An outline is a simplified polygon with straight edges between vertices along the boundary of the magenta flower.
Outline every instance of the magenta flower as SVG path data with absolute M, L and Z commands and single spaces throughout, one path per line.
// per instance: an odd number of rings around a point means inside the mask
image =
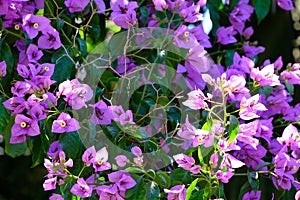
M 243 75 L 246 79 L 246 74 L 250 74 L 250 73 L 255 66 L 255 64 L 250 58 L 243 56 L 242 57 L 237 53 L 235 53 L 233 59 L 233 64 L 230 66 L 229 67 L 226 72 L 227 76 L 227 77 L 231 77 L 231 75 L 227 73 L 228 70 L 234 69 L 238 71 L 238 74 L 234 74 L 237 75 Z
M 93 95 L 93 92 L 91 88 L 86 84 L 81 84 L 77 79 L 73 79 L 73 80 L 70 81 L 70 80 L 65 81 L 59 85 L 59 91 L 57 94 L 57 96 L 63 95 L 65 96 L 64 100 L 67 101 L 70 106 L 72 106 L 72 109 L 77 110 L 78 110 L 85 106 L 86 107 L 87 107 L 86 102 L 92 99 Z
M 83 11 L 86 6 L 87 6 L 90 1 L 91 0 L 79 0 L 81 1 L 75 0 L 68 0 L 64 1 L 65 6 L 67 7 L 70 13 L 78 12 Z
M 31 73 L 32 78 L 33 77 L 40 76 L 44 76 L 51 77 L 53 75 L 55 67 L 55 65 L 50 63 L 42 63 L 44 64 L 39 64 L 35 65 L 29 64 Z
M 189 67 L 190 69 L 191 67 L 191 71 L 195 71 L 195 73 L 197 73 L 201 75 L 202 72 L 206 72 L 210 69 L 212 64 L 211 61 L 207 55 L 207 53 L 202 46 L 198 45 L 189 50 L 189 52 L 186 56 L 185 67 L 186 65 L 187 71 L 190 71 Z M 195 81 L 199 81 L 198 79 Z
M 113 172 L 109 174 L 108 173 L 108 178 L 110 182 L 116 183 L 116 184 L 121 191 L 126 191 L 128 189 L 133 188 L 136 184 L 135 180 L 131 177 L 129 173 L 123 170 L 118 170 L 120 171 Z
M 70 115 L 63 112 L 62 112 L 57 119 L 58 120 L 54 120 L 52 126 L 52 132 L 54 133 L 58 133 L 71 132 L 79 130 L 80 128 L 78 121 L 70 116 Z
M 184 124 L 182 124 L 182 125 L 178 132 L 177 133 L 179 137 L 189 140 L 194 139 L 195 135 L 196 128 L 192 125 L 190 123 L 188 119 L 188 116 L 186 116 L 186 120 Z
M 7 100 L 4 102 L 3 103 L 4 107 L 9 110 L 12 111 L 11 114 L 17 114 L 22 112 L 25 108 L 25 102 L 24 98 L 20 97 L 11 97 L 11 98 Z
M 283 119 L 284 119 L 291 122 L 296 122 L 300 120 L 300 103 L 297 104 L 293 107 L 291 107 L 287 106 L 287 108 L 284 113 Z
M 283 9 L 289 11 L 289 10 L 293 10 L 294 8 L 293 1 L 291 0 L 276 0 L 277 5 Z
M 247 167 L 251 167 L 255 170 L 256 170 L 259 164 L 265 162 L 261 159 L 266 155 L 267 151 L 264 147 L 259 144 L 255 149 L 251 146 L 247 144 L 240 144 L 240 150 L 234 154 L 237 158 L 245 163 Z M 260 169 L 262 170 L 266 170 L 266 166 L 265 168 Z
M 61 145 L 60 147 L 59 141 L 55 141 L 52 143 L 51 144 L 47 153 L 47 154 L 50 158 L 54 159 L 59 157 L 59 154 L 62 150 L 63 152 Z
M 197 90 L 195 90 L 188 93 L 188 100 L 184 101 L 183 104 L 184 105 L 194 110 L 203 109 L 208 108 L 208 106 L 206 102 L 204 101 L 210 99 L 209 97 L 205 97 L 205 96 L 201 90 L 199 89 Z
M 192 167 L 191 168 L 189 171 L 194 174 L 199 174 L 201 170 L 202 169 L 200 165 L 196 165 Z
M 234 169 L 239 168 L 245 165 L 246 164 L 235 158 L 235 157 L 228 153 L 224 153 L 226 154 L 223 157 L 223 159 L 220 165 L 220 169 L 224 168 L 225 166 L 228 169 Z
M 188 31 L 192 34 L 193 34 L 198 41 L 200 45 L 206 48 L 211 48 L 212 46 L 209 40 L 210 37 L 204 32 L 204 29 L 201 23 L 200 25 L 196 26 Z
M 179 167 L 181 167 L 186 170 L 190 170 L 191 168 L 195 163 L 195 162 L 194 158 L 181 153 L 182 154 L 174 155 L 173 157 L 176 162 L 177 163 Z
M 119 122 L 119 119 L 122 114 L 125 113 L 122 107 L 123 106 L 116 106 L 112 105 L 111 107 L 110 105 L 112 112 L 114 122 L 115 121 Z
M 186 190 L 185 185 L 176 185 L 169 189 L 164 189 L 164 192 L 168 194 L 167 199 L 170 200 L 185 200 L 186 196 Z
M 26 94 L 28 94 L 31 88 L 31 85 L 28 83 L 21 81 L 17 81 L 11 89 L 11 92 L 18 97 L 22 97 Z
M 268 143 L 269 144 L 270 144 L 272 135 L 273 135 L 273 123 L 272 125 L 273 118 L 268 118 L 270 119 L 262 120 L 256 120 L 258 121 L 258 125 L 257 130 L 255 136 L 258 137 L 265 139 Z
M 248 3 L 243 3 L 242 0 L 233 10 L 230 14 L 229 19 L 230 22 L 235 29 L 241 34 L 244 29 L 246 21 L 250 19 L 251 14 L 253 13 L 254 9 L 251 5 L 246 4 Z
M 37 63 L 39 59 L 43 56 L 43 52 L 37 49 L 39 48 L 35 45 L 34 44 L 30 44 L 27 49 L 26 54 L 29 62 L 36 63 Z
M 135 146 L 131 148 L 131 152 L 136 156 L 134 159 L 134 163 L 136 163 L 138 165 L 142 166 L 143 162 L 142 150 L 137 146 Z
M 219 157 L 218 153 L 213 153 L 210 157 L 210 159 L 209 164 L 210 164 L 212 168 L 217 168 L 218 164 Z
M 168 8 L 168 5 L 165 0 L 152 0 L 152 1 L 154 5 L 156 10 L 161 11 L 162 11 Z
M 248 98 L 251 96 L 249 92 L 249 89 L 246 88 L 246 81 L 244 77 L 242 76 L 233 75 L 231 76 L 230 76 L 229 80 L 225 82 L 223 86 L 224 86 L 226 92 L 227 91 L 228 93 L 229 98 L 234 101 L 239 101 L 244 97 Z
M 249 27 L 245 29 L 243 33 L 243 36 L 247 38 L 249 38 L 253 35 L 254 31 L 252 27 Z
M 288 82 L 290 84 L 300 84 L 300 64 L 298 63 L 296 63 L 292 65 L 290 69 L 286 70 L 281 73 L 282 78 Z
M 223 27 L 218 28 L 217 33 L 218 40 L 216 41 L 218 42 L 224 45 L 225 45 L 237 42 L 236 38 L 233 36 L 237 33 L 234 29 L 233 26 L 227 27 L 226 28 L 222 26 Z
M 180 25 L 176 30 L 174 33 L 174 44 L 179 47 L 182 48 L 189 49 L 198 45 L 198 43 L 196 37 L 188 30 L 187 26 L 183 25 Z
M 38 47 L 44 49 L 50 49 L 52 48 L 56 50 L 57 49 L 61 47 L 62 45 L 59 35 L 59 32 L 55 29 L 52 27 L 50 26 L 43 30 L 42 29 L 42 33 L 43 35 L 39 37 L 38 42 Z
M 95 4 L 96 3 L 98 11 L 98 14 L 105 14 L 105 12 L 106 6 L 104 1 L 102 0 L 94 0 Z
M 259 140 L 253 137 L 256 134 L 258 125 L 258 121 L 254 121 L 247 124 L 242 124 L 240 125 L 237 137 L 237 141 L 238 140 L 245 143 L 246 144 L 250 144 L 248 145 L 252 146 L 255 150 L 259 143 Z
M 64 200 L 64 198 L 59 194 L 57 194 L 53 193 L 49 198 L 49 200 Z
M 20 143 L 25 141 L 26 139 L 26 137 L 22 137 L 28 135 L 31 136 L 35 136 L 40 134 L 40 130 L 38 125 L 38 121 L 29 118 L 24 115 L 20 114 L 17 114 L 15 120 L 15 124 L 13 125 L 11 130 L 12 134 L 12 139 L 11 137 L 10 143 Z M 19 139 L 23 139 L 23 141 L 13 140 L 17 137 L 21 136 L 20 137 L 22 138 Z
M 31 75 L 30 69 L 29 69 L 30 67 L 29 66 L 33 64 L 28 64 L 28 67 L 27 65 L 19 64 L 17 66 L 17 71 L 20 76 L 26 79 L 27 78 Z
M 280 85 L 279 78 L 279 76 L 275 75 L 274 72 L 274 66 L 275 65 L 271 64 L 266 66 L 261 70 L 260 70 L 257 68 L 253 68 L 250 74 L 250 77 L 254 80 L 258 82 L 260 86 L 273 86 Z
M 243 49 L 247 57 L 252 57 L 257 55 L 265 51 L 265 48 L 260 46 L 259 47 L 251 46 L 249 43 L 249 41 L 246 41 L 243 46 Z
M 0 6 L 0 16 L 5 15 L 7 15 L 10 1 L 6 0 L 1 0 L 0 3 L 1 1 Z
M 212 134 L 209 132 L 205 130 L 197 129 L 196 129 L 195 133 L 195 137 L 193 141 L 193 147 L 195 147 L 203 144 L 205 146 L 203 147 L 208 147 L 212 146 L 214 142 L 214 138 L 213 134 Z
M 200 5 L 196 4 L 197 5 L 193 5 L 183 9 L 179 12 L 181 17 L 183 18 L 185 22 L 192 23 L 199 22 L 197 21 L 203 20 L 203 16 L 200 12 Z
M 88 185 L 83 178 L 79 178 L 77 181 L 77 183 L 71 188 L 70 192 L 79 197 L 84 198 L 90 197 L 92 194 L 93 188 Z
M 142 156 L 142 150 L 137 146 L 135 146 L 131 148 L 131 152 L 136 156 Z
M 124 200 L 124 199 L 118 192 L 118 188 L 116 184 L 112 184 L 114 185 L 103 185 L 96 187 L 96 191 L 99 196 L 99 200 L 109 200 L 107 199 L 114 200 Z
M 52 177 L 54 178 L 50 178 L 44 181 L 43 186 L 43 187 L 45 191 L 57 189 L 56 188 L 57 177 Z
M 216 173 L 216 175 L 217 179 L 224 183 L 228 183 L 230 178 L 234 175 L 234 173 L 229 171 L 225 172 L 224 172 L 220 170 L 219 169 Z
M 82 156 L 82 159 L 85 164 L 87 167 L 91 165 L 95 160 L 96 152 L 96 150 L 94 146 L 92 146 L 87 149 L 85 151 Z
M 121 27 L 126 29 L 131 28 L 137 23 L 136 14 L 137 13 L 133 10 L 138 7 L 138 6 L 137 2 L 133 1 L 129 2 L 126 0 L 111 0 L 110 3 L 111 9 L 114 11 L 111 13 L 111 17 L 115 24 Z
M 102 100 L 92 106 L 94 109 L 93 114 L 90 119 L 90 121 L 94 123 L 95 125 L 99 124 L 104 125 L 112 124 L 111 123 L 113 116 L 112 110 L 110 106 L 107 106 L 105 102 Z
M 133 60 L 127 57 L 122 56 L 118 56 L 118 64 L 116 68 L 116 71 L 120 74 L 124 74 L 128 73 L 128 72 L 136 67 L 136 66 L 133 61 Z
M 3 62 L 0 62 L 0 78 L 2 78 L 2 77 L 6 76 L 7 72 L 6 70 L 7 66 L 5 61 L 1 61 Z
M 42 120 L 47 118 L 47 114 L 44 110 L 46 109 L 38 103 L 37 103 L 34 105 L 29 109 L 28 110 L 27 114 L 30 115 L 31 118 L 38 120 Z
M 282 136 L 277 138 L 277 141 L 282 145 L 284 145 L 290 147 L 296 145 L 294 146 L 299 146 L 300 142 L 300 133 L 299 133 L 297 128 L 293 125 L 291 124 L 285 128 L 282 134 Z
M 244 194 L 242 200 L 250 200 L 248 199 L 255 200 L 260 200 L 261 196 L 261 191 L 259 190 L 257 191 L 251 191 Z
M 93 166 L 95 170 L 95 172 L 108 170 L 111 169 L 111 165 L 108 161 L 108 153 L 106 147 L 103 147 L 103 148 L 97 151 L 93 162 Z
M 127 162 L 129 161 L 127 157 L 124 155 L 119 155 L 115 157 L 116 162 L 119 167 L 123 167 L 126 166 Z
M 31 15 L 33 14 L 28 14 L 23 16 L 23 22 L 22 26 L 24 30 L 28 35 L 29 38 L 31 39 L 35 38 L 38 34 L 38 32 L 43 30 L 48 26 L 50 26 L 50 20 L 45 17 L 41 16 Z
M 247 99 L 244 96 L 242 99 L 240 103 L 240 110 L 239 114 L 241 118 L 241 119 L 248 120 L 256 118 L 259 118 L 260 116 L 256 114 L 258 110 L 259 111 L 266 111 L 267 109 L 263 104 L 258 102 L 259 100 L 259 94 L 257 94 Z
M 126 112 L 121 114 L 118 121 L 119 121 L 122 126 L 127 125 L 125 124 L 130 124 L 132 125 L 136 123 L 133 121 L 133 115 L 131 110 L 127 110 Z

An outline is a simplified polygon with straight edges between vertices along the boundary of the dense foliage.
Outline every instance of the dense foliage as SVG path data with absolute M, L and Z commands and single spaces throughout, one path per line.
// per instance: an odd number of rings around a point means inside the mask
M 160 0 L 144 1 L 110 0 L 57 0 L 0 0 L 0 102 L 0 133 L 5 143 L 5 153 L 14 158 L 22 155 L 30 149 L 33 167 L 43 164 L 47 171 L 43 187 L 45 191 L 52 190 L 51 200 L 90 198 L 103 200 L 112 199 L 150 200 L 159 199 L 227 199 L 224 190 L 224 185 L 229 184 L 233 176 L 240 177 L 243 185 L 238 193 L 238 199 L 300 199 L 299 167 L 300 163 L 300 136 L 299 129 L 300 105 L 294 102 L 294 85 L 300 84 L 300 63 L 292 63 L 284 66 L 281 56 L 276 60 L 266 60 L 260 65 L 257 61 L 260 54 L 266 49 L 251 38 L 254 32 L 253 25 L 258 26 L 268 14 L 272 0 L 188 0 Z M 277 6 L 288 11 L 294 8 L 292 0 L 276 0 Z M 271 189 L 261 184 L 265 182 L 273 185 Z

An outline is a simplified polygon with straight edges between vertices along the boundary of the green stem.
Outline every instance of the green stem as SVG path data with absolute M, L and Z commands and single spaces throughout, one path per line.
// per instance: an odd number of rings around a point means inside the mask
M 12 35 L 19 38 L 23 40 L 25 40 L 25 38 L 21 35 L 6 29 L 1 29 L 8 34 Z

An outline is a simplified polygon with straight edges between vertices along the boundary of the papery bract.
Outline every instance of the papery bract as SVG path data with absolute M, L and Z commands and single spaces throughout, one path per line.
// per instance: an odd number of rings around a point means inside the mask
M 173 199 L 180 200 L 185 200 L 186 196 L 186 190 L 185 185 L 176 185 L 169 189 L 164 189 L 164 192 L 168 194 L 167 198 L 169 199 L 167 200 L 175 200 Z
M 54 120 L 52 127 L 52 132 L 55 133 L 60 133 L 76 131 L 80 129 L 80 127 L 78 121 L 70 116 L 69 114 L 62 112 L 56 120 Z
M 79 1 L 75 0 L 68 0 L 64 1 L 65 6 L 67 7 L 70 13 L 78 12 L 83 11 L 86 6 L 87 6 L 90 1 L 88 0 L 83 0 Z
M 84 198 L 90 197 L 92 194 L 92 189 L 93 191 L 92 187 L 91 187 L 87 184 L 83 178 L 79 178 L 77 181 L 77 183 L 71 188 L 70 192 L 74 194 L 79 197 Z
M 6 76 L 7 71 L 6 70 L 7 66 L 5 61 L 1 61 L 0 64 L 0 78 L 4 77 L 5 76 Z
M 30 14 L 26 14 L 28 15 L 24 15 L 23 19 L 23 23 L 22 26 L 24 30 L 28 35 L 30 39 L 31 39 L 35 38 L 38 34 L 38 32 L 43 30 L 48 26 L 50 26 L 50 20 L 43 16 L 37 16 Z
M 260 116 L 256 114 L 258 110 L 259 111 L 264 111 L 268 109 L 263 105 L 264 104 L 258 102 L 259 100 L 259 94 L 253 96 L 248 99 L 247 100 L 244 96 L 242 99 L 240 105 L 241 108 L 239 114 L 242 119 L 247 120 L 253 119 L 255 118 L 259 118 Z

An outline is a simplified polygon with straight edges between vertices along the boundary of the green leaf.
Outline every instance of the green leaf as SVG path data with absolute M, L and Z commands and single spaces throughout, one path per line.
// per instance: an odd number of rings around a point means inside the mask
M 42 9 L 38 10 L 38 12 L 34 15 L 39 16 L 44 16 L 44 9 Z
M 136 179 L 136 183 L 137 183 L 134 188 L 131 189 L 126 191 L 126 198 L 124 199 L 137 200 L 146 200 L 146 186 L 143 180 L 143 177 L 139 177 Z
M 152 181 L 146 184 L 146 199 L 149 200 L 155 200 L 160 199 L 160 190 L 158 184 L 153 181 Z
M 258 93 L 263 94 L 267 95 L 265 96 L 268 97 L 272 94 L 273 88 L 272 86 L 265 86 L 260 88 L 260 92 Z
M 270 9 L 271 4 L 271 0 L 253 0 L 253 3 L 256 15 L 258 20 L 258 24 L 266 17 Z
M 106 23 L 106 28 L 114 33 L 118 33 L 117 32 L 121 31 L 121 27 L 117 26 L 113 21 L 109 20 L 107 20 Z
M 5 41 L 4 43 L 4 39 L 0 39 L 0 61 L 4 60 L 5 61 L 7 66 L 7 70 L 8 74 L 11 74 L 14 68 L 14 58 L 10 47 Z
M 285 80 L 285 85 L 290 95 L 293 96 L 294 92 L 294 85 L 290 84 L 286 81 Z
M 14 144 L 9 143 L 11 135 L 11 130 L 12 126 L 14 123 L 14 117 L 11 117 L 10 120 L 3 133 L 4 133 L 5 145 L 5 153 L 13 158 L 23 155 L 27 149 L 27 145 L 26 141 L 22 143 Z
M 195 192 L 190 198 L 190 200 L 197 200 L 204 199 L 203 194 L 204 194 L 204 190 L 202 190 Z
M 66 154 L 68 158 L 77 158 L 77 156 L 81 149 L 82 144 L 78 134 L 77 132 L 68 132 L 70 133 L 65 133 L 60 136 L 59 141 L 60 144 Z
M 52 79 L 60 83 L 66 80 L 67 79 L 72 79 L 74 76 L 76 72 L 74 64 L 70 58 L 69 56 L 72 55 L 70 51 L 64 52 L 66 51 L 62 48 L 55 53 L 53 55 L 51 59 L 52 63 L 55 63 L 55 69 Z
M 215 37 L 217 29 L 220 27 L 220 17 L 219 12 L 218 12 L 221 7 L 222 9 L 222 5 L 223 5 L 221 0 L 211 0 L 209 1 L 208 1 L 206 5 L 209 9 L 210 14 L 213 25 L 214 25 L 212 31 L 212 32 Z
M 243 195 L 247 192 L 251 190 L 251 186 L 250 186 L 249 182 L 245 182 L 245 183 L 241 188 L 239 193 L 238 200 L 242 200 Z
M 146 23 L 147 20 L 149 15 L 148 8 L 146 6 L 142 6 L 141 8 L 140 6 L 140 10 L 143 22 Z
M 226 50 L 225 59 L 225 65 L 228 66 L 232 65 L 233 63 L 233 59 L 235 52 L 234 50 Z
M 42 163 L 43 161 L 44 156 L 44 152 L 42 146 L 42 142 L 40 137 L 33 137 L 32 140 L 32 150 L 31 148 L 32 154 L 32 164 L 31 168 L 32 168 Z
M 189 200 L 192 194 L 192 193 L 196 186 L 198 182 L 198 178 L 196 179 L 195 179 L 187 189 L 186 194 L 186 200 Z
M 188 171 L 181 168 L 176 168 L 178 169 L 173 170 L 169 177 L 170 177 L 171 183 L 171 185 L 184 184 L 190 184 L 193 180 L 191 176 L 191 172 Z
M 248 171 L 247 175 L 248 179 L 248 183 L 249 182 L 252 189 L 253 190 L 255 191 L 258 190 L 259 186 L 258 173 L 253 171 Z
M 169 188 L 171 186 L 171 182 L 170 178 L 166 172 L 157 172 L 156 175 L 155 179 L 157 179 L 155 180 L 166 188 Z
M 230 7 L 233 8 L 238 4 L 240 0 L 230 0 Z
M 130 173 L 143 173 L 145 172 L 141 169 L 136 167 L 129 167 L 124 170 Z
M 210 131 L 211 129 L 210 121 L 207 121 L 202 127 L 201 129 L 203 130 Z
M 4 102 L 4 99 L 2 98 L 0 98 L 0 134 L 2 135 L 4 130 L 7 126 L 8 122 L 9 124 L 10 115 L 6 108 L 4 107 L 2 103 Z
M 229 139 L 228 143 L 230 143 L 236 139 L 238 133 L 239 127 L 239 122 L 237 118 L 235 116 L 231 115 L 230 116 L 230 124 L 228 130 L 229 135 Z
M 256 170 L 258 171 L 262 169 L 263 167 L 268 166 L 272 166 L 273 164 L 269 162 L 264 162 L 258 165 Z

